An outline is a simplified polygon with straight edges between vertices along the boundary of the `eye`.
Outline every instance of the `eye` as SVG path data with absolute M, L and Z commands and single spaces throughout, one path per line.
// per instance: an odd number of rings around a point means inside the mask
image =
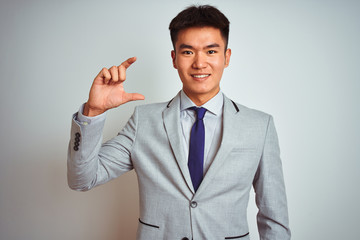
M 208 54 L 215 54 L 217 52 L 214 50 L 210 50 L 209 49 Z
M 193 53 L 191 52 L 192 51 L 186 50 L 182 52 L 182 54 L 187 55 L 191 55 Z

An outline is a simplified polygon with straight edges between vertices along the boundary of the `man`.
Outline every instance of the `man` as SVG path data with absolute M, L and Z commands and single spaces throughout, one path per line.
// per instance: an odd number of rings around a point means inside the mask
M 126 69 L 135 62 L 137 58 L 130 58 L 117 67 L 103 68 L 94 80 L 87 102 L 73 118 L 68 157 L 68 180 L 70 188 L 84 191 L 113 179 L 134 168 L 138 176 L 140 199 L 140 212 L 137 239 L 250 239 L 247 221 L 247 205 L 252 185 L 256 193 L 256 201 L 259 211 L 257 220 L 260 238 L 273 240 L 290 239 L 286 198 L 279 149 L 275 127 L 271 116 L 261 112 L 247 108 L 228 99 L 220 90 L 219 86 L 223 71 L 229 65 L 231 50 L 227 47 L 229 27 L 229 21 L 219 10 L 210 6 L 194 6 L 186 9 L 173 19 L 169 26 L 174 47 L 171 53 L 174 68 L 176 68 L 183 85 L 182 91 L 169 102 L 136 107 L 133 115 L 118 136 L 103 144 L 101 135 L 105 120 L 104 112 L 129 101 L 145 99 L 141 94 L 124 92 L 123 83 L 126 78 Z

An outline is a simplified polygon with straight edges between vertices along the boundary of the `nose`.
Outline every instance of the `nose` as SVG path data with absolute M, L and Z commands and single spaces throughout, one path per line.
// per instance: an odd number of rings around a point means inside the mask
M 207 64 L 206 56 L 203 55 L 205 54 L 199 53 L 194 56 L 194 58 L 193 65 L 192 65 L 194 69 L 199 69 L 206 68 Z

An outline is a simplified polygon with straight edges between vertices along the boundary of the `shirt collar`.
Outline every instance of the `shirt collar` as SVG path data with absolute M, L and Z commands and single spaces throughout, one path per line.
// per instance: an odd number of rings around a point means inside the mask
M 208 109 L 206 110 L 217 116 L 222 114 L 224 98 L 223 99 L 223 95 L 221 91 L 219 91 L 216 95 L 204 104 L 205 105 L 199 106 Z M 192 101 L 185 93 L 182 89 L 181 91 L 180 100 L 180 110 L 183 111 L 188 109 L 188 108 L 196 106 Z

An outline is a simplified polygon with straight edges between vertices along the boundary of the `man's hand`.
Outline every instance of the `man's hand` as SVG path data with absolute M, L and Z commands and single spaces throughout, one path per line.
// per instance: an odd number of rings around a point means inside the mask
M 136 56 L 128 59 L 118 66 L 114 66 L 108 69 L 104 67 L 100 72 L 95 78 L 89 93 L 89 98 L 87 102 L 84 107 L 83 114 L 90 117 L 98 115 L 103 113 L 109 109 L 117 107 L 127 102 L 137 100 L 143 100 L 146 98 L 142 95 L 137 93 L 128 93 L 124 91 L 123 83 L 126 78 L 126 69 L 130 66 L 136 61 Z

